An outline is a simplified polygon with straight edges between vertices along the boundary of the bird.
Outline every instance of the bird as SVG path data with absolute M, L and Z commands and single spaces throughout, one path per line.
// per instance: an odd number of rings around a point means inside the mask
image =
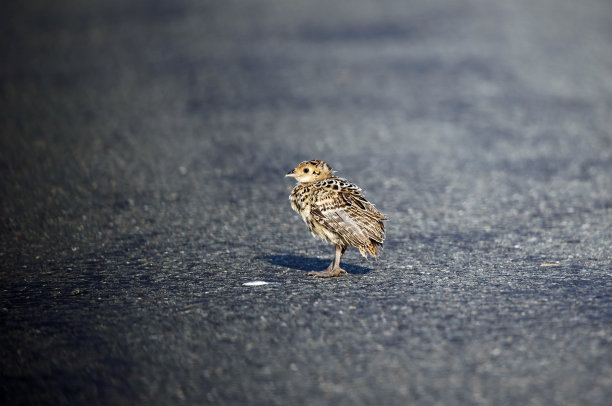
M 335 255 L 333 261 L 325 270 L 309 272 L 308 275 L 318 277 L 336 277 L 347 272 L 340 267 L 340 261 L 347 248 L 352 246 L 357 247 L 363 257 L 368 258 L 368 254 L 376 258 L 379 254 L 385 238 L 385 222 L 388 218 L 380 212 L 364 197 L 361 189 L 354 184 L 344 179 L 334 176 L 334 172 L 328 164 L 321 160 L 311 160 L 302 162 L 294 169 L 287 173 L 286 177 L 296 178 L 297 182 L 289 197 L 292 209 L 299 213 L 313 236 L 329 242 L 335 246 Z

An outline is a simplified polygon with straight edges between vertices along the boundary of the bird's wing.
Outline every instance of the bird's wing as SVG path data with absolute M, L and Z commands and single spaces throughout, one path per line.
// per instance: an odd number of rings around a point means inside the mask
M 370 203 L 362 194 L 361 189 L 357 188 L 357 189 L 348 188 L 342 190 L 342 194 L 349 204 L 364 211 L 364 215 L 373 219 L 380 220 L 388 220 L 386 216 L 381 213 L 375 208 L 374 204 Z
M 317 198 L 313 200 L 312 216 L 325 227 L 333 231 L 349 244 L 357 246 L 365 246 L 370 244 L 371 239 L 381 243 L 384 239 L 384 225 L 381 220 L 386 220 L 386 217 L 376 210 L 374 206 L 363 197 L 360 188 L 336 177 L 323 184 L 317 191 Z

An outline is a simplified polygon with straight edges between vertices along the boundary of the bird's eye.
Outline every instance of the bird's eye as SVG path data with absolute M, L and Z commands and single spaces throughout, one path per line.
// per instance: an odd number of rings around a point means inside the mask
M 304 174 L 305 173 L 308 173 L 309 172 L 309 168 L 307 168 L 303 169 Z

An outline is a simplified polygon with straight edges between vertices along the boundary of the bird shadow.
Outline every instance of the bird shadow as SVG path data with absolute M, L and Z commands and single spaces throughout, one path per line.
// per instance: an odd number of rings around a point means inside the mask
M 262 258 L 272 264 L 302 271 L 310 272 L 311 271 L 321 271 L 328 267 L 331 260 L 327 260 L 316 258 L 294 255 L 290 255 L 267 255 Z M 371 271 L 369 268 L 363 267 L 358 265 L 346 264 L 342 263 L 342 268 L 351 274 L 365 274 Z

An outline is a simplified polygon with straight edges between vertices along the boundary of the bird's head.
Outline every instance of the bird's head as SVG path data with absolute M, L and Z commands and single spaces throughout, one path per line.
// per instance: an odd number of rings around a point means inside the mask
M 286 174 L 286 177 L 293 177 L 299 182 L 304 183 L 308 183 L 332 177 L 333 175 L 333 170 L 328 164 L 320 160 L 311 160 L 302 162 L 294 169 Z

